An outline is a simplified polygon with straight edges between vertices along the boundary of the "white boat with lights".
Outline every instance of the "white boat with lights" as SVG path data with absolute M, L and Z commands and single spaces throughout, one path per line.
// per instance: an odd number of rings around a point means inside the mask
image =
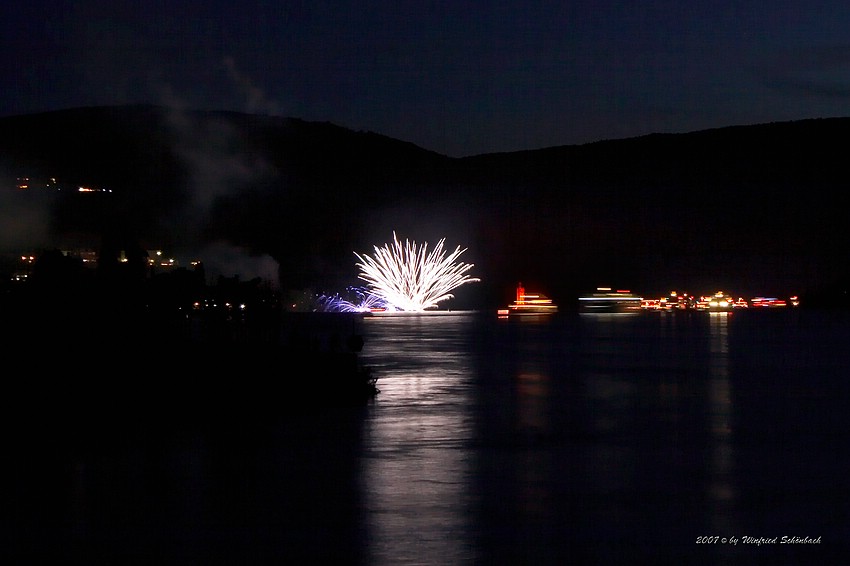
M 595 293 L 585 296 L 579 297 L 579 308 L 580 312 L 589 313 L 599 312 L 600 313 L 625 313 L 640 312 L 642 308 L 643 298 L 624 289 L 614 290 L 609 287 L 598 287 Z
M 527 293 L 521 282 L 517 285 L 516 294 L 516 300 L 506 308 L 498 310 L 498 317 L 505 318 L 511 316 L 546 315 L 550 315 L 558 312 L 558 307 L 552 300 L 545 295 L 540 293 Z

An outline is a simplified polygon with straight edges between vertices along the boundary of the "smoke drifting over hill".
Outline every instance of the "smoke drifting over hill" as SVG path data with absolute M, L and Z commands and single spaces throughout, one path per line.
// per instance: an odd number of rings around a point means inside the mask
M 212 210 L 222 198 L 243 193 L 266 178 L 273 176 L 274 171 L 261 154 L 251 151 L 232 124 L 223 118 L 199 119 L 175 100 L 167 108 L 165 119 L 171 151 L 181 166 L 184 176 L 183 188 L 186 194 L 183 204 L 171 211 L 165 224 L 174 230 L 170 239 L 177 255 L 201 258 L 209 275 L 227 277 L 237 275 L 248 279 L 260 277 L 277 285 L 279 279 L 277 262 L 266 254 L 252 255 L 240 245 L 224 240 L 209 242 Z
M 202 258 L 206 273 L 213 278 L 220 276 L 225 277 L 237 277 L 241 280 L 248 280 L 259 278 L 277 288 L 279 284 L 279 264 L 275 259 L 266 254 L 253 256 L 243 248 L 226 242 L 215 242 L 207 245 L 199 250 L 198 257 Z

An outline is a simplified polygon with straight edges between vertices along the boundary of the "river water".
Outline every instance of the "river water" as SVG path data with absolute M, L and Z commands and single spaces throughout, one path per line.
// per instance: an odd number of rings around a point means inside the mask
M 162 564 L 360 564 L 374 566 L 412 564 L 848 564 L 850 533 L 850 314 L 790 309 L 766 312 L 599 314 L 563 313 L 544 318 L 498 319 L 494 313 L 454 313 L 442 316 L 366 317 L 354 329 L 365 338 L 360 360 L 378 377 L 379 395 L 362 407 L 286 410 L 299 402 L 280 391 L 280 418 L 246 419 L 226 405 L 202 413 L 205 420 L 116 433 L 110 440 L 92 444 L 16 443 L 6 451 L 3 547 L 11 563 Z M 812 541 L 782 544 L 783 537 Z

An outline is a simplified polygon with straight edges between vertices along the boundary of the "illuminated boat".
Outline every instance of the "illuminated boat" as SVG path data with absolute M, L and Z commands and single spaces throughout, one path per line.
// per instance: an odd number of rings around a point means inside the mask
M 551 299 L 544 295 L 539 293 L 527 293 L 521 282 L 519 282 L 516 292 L 516 298 L 515 302 L 510 304 L 507 308 L 498 310 L 498 315 L 503 318 L 511 316 L 534 315 L 549 315 L 557 312 L 558 308 Z
M 686 293 L 680 293 L 674 290 L 668 296 L 663 298 L 660 300 L 661 308 L 667 311 L 684 311 L 693 308 L 695 300 L 693 296 Z
M 644 304 L 643 298 L 632 293 L 628 290 L 614 290 L 609 287 L 598 287 L 595 293 L 587 296 L 579 297 L 579 311 L 584 312 L 624 312 L 628 313 L 641 311 Z
M 719 311 L 723 312 L 741 308 L 749 308 L 748 302 L 742 298 L 735 300 L 728 294 L 722 291 L 717 291 L 714 295 L 701 297 L 695 306 L 699 310 Z
M 755 308 L 769 308 L 786 307 L 789 302 L 784 299 L 773 297 L 763 297 L 759 296 L 751 299 L 752 306 Z M 796 307 L 799 303 L 797 296 L 794 296 L 789 299 L 792 305 Z

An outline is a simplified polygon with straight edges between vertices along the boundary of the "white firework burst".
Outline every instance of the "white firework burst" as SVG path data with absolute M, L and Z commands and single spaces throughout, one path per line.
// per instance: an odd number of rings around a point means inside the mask
M 467 250 L 458 246 L 453 253 L 447 255 L 443 247 L 445 239 L 441 239 L 432 251 L 428 252 L 428 243 L 418 246 L 415 242 L 405 241 L 403 246 L 393 231 L 393 244 L 386 244 L 381 248 L 374 246 L 374 257 L 354 252 L 360 261 L 357 265 L 361 271 L 358 277 L 368 283 L 370 292 L 384 302 L 398 310 L 418 312 L 437 307 L 438 303 L 454 297 L 451 291 L 464 284 L 481 280 L 470 276 L 466 274 L 474 265 L 457 262 L 458 257 Z

